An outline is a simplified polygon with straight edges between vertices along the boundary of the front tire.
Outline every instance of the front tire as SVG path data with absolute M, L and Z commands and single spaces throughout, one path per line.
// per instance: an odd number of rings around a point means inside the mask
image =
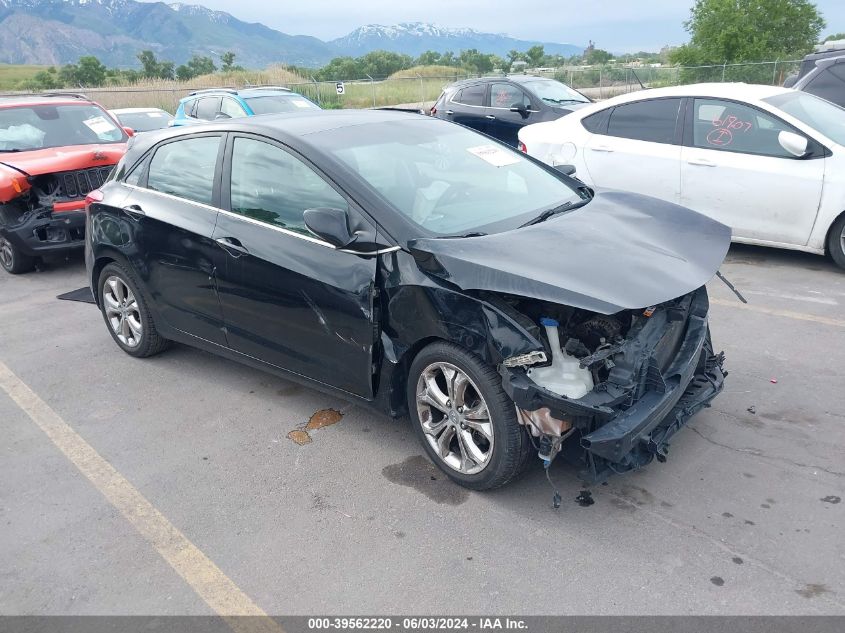
M 112 337 L 121 349 L 131 356 L 143 358 L 155 355 L 167 348 L 169 342 L 158 334 L 153 318 L 139 289 L 139 285 L 130 272 L 117 263 L 111 263 L 103 268 L 98 281 L 98 294 L 101 312 Z
M 842 214 L 832 226 L 828 237 L 827 250 L 834 262 L 841 268 L 845 269 L 845 214 Z
M 530 455 L 531 444 L 524 427 L 518 423 L 514 404 L 502 389 L 500 376 L 494 369 L 469 352 L 453 344 L 438 342 L 423 349 L 414 360 L 410 368 L 407 386 L 409 412 L 415 432 L 431 460 L 452 480 L 465 487 L 476 490 L 487 490 L 507 484 L 522 472 Z
M 35 266 L 35 258 L 24 254 L 21 250 L 6 238 L 0 234 L 0 266 L 10 274 L 20 274 L 30 272 Z

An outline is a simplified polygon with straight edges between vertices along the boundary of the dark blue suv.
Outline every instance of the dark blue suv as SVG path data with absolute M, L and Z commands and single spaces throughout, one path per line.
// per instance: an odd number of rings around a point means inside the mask
M 264 114 L 299 111 L 320 108 L 307 98 L 284 87 L 255 87 L 239 90 L 218 88 L 196 91 L 180 100 L 172 125 L 177 126 L 188 125 L 211 121 Z
M 527 75 L 514 75 L 510 76 L 478 78 L 456 82 L 446 87 L 430 112 L 432 116 L 464 125 L 489 135 L 515 147 L 518 143 L 518 130 L 526 125 L 557 119 L 591 102 L 589 98 L 566 85 L 553 79 Z

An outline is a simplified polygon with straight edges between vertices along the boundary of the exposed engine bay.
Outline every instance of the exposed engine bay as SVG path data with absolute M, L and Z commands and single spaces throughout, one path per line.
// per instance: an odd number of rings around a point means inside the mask
M 705 289 L 701 288 L 679 298 L 639 310 L 626 310 L 610 315 L 512 296 L 484 297 L 504 309 L 544 343 L 545 350 L 504 360 L 500 369 L 505 389 L 516 403 L 518 418 L 537 442 L 539 455 L 548 463 L 561 452 L 579 463 L 585 480 L 600 480 L 612 473 L 621 473 L 641 467 L 655 459 L 665 461 L 671 435 L 720 391 L 725 374 L 722 370 L 723 354 L 714 355 L 707 325 L 708 300 Z
M 81 212 L 81 201 L 87 193 L 103 184 L 109 176 L 113 165 L 80 170 L 36 175 L 17 180 L 18 196 L 0 205 L 0 228 L 8 239 L 13 239 L 24 252 L 33 254 L 40 249 L 61 245 L 65 246 L 82 245 L 84 238 L 84 218 Z M 24 188 L 21 183 L 29 186 Z M 68 213 L 73 211 L 81 213 Z

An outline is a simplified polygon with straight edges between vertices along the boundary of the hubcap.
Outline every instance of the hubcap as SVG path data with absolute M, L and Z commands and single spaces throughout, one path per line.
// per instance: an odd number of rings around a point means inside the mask
M 841 242 L 840 246 L 843 254 L 845 254 L 845 226 L 843 226 L 843 228 L 840 238 L 841 236 L 840 242 Z
M 428 443 L 441 460 L 449 467 L 464 474 L 475 474 L 481 471 L 488 465 L 493 453 L 493 428 L 488 408 L 477 387 L 463 371 L 450 363 L 434 363 L 425 368 L 419 378 L 416 391 L 418 417 Z
M 109 324 L 120 342 L 129 347 L 136 347 L 140 342 L 142 334 L 142 326 L 138 303 L 131 290 L 123 280 L 116 276 L 111 276 L 106 279 L 103 295 L 104 307 Z
M 13 254 L 11 245 L 6 238 L 0 237 L 0 263 L 7 269 L 11 268 L 13 264 Z

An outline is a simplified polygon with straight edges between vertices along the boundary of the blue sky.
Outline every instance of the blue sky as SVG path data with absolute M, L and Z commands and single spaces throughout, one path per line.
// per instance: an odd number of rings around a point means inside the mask
M 657 49 L 666 44 L 681 44 L 688 38 L 681 23 L 689 16 L 692 0 L 592 0 L 444 0 L 289 0 L 283 3 L 264 0 L 186 0 L 187 3 L 202 4 L 210 8 L 226 11 L 243 20 L 261 22 L 286 33 L 311 35 L 324 39 L 339 37 L 359 26 L 370 23 L 388 24 L 417 21 L 430 22 L 449 27 L 470 27 L 481 31 L 502 32 L 524 39 L 584 44 L 591 38 L 600 47 L 619 52 Z M 845 2 L 841 0 L 817 0 L 817 5 L 829 23 L 825 33 L 845 31 Z

